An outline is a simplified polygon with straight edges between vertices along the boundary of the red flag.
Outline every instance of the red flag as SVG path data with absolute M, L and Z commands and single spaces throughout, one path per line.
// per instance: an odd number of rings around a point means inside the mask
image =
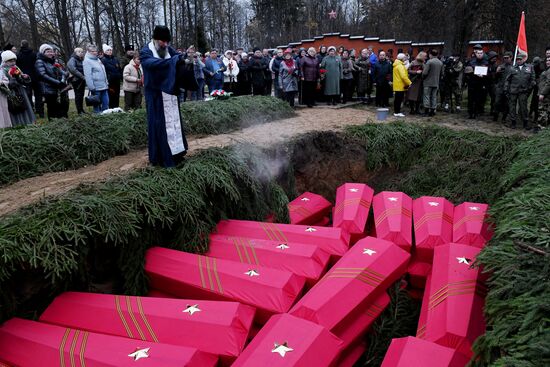
M 523 11 L 522 14 L 520 24 L 517 41 L 516 46 L 516 55 L 519 53 L 523 53 L 528 56 L 527 42 L 525 28 L 525 15 Z

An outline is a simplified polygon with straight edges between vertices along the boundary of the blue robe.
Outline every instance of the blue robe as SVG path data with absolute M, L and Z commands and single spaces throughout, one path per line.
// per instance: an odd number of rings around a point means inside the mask
M 175 93 L 176 85 L 176 66 L 181 57 L 173 48 L 168 47 L 169 58 L 162 59 L 154 55 L 148 43 L 140 52 L 141 63 L 144 76 L 144 93 L 147 110 L 148 134 L 148 144 L 149 160 L 153 166 L 173 167 L 180 161 L 187 152 L 188 146 L 183 127 L 181 114 Z

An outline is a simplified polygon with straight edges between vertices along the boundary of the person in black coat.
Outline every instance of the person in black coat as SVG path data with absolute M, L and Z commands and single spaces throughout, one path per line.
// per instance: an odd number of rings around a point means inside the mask
M 37 55 L 29 46 L 29 42 L 24 39 L 21 43 L 20 51 L 17 53 L 18 65 L 22 71 L 24 73 L 30 76 L 31 80 L 31 85 L 26 88 L 26 91 L 32 106 L 37 114 L 42 118 L 44 117 L 44 107 L 43 98 L 40 81 L 36 74 L 35 65 L 37 59 Z M 34 104 L 32 96 L 34 92 Z
M 251 93 L 250 67 L 250 62 L 249 57 L 247 53 L 243 52 L 241 55 L 241 59 L 238 63 L 239 68 L 239 72 L 237 84 L 237 91 L 238 95 L 250 95 Z
M 111 46 L 103 44 L 103 49 L 104 55 L 101 59 L 106 71 L 109 87 L 108 93 L 109 95 L 109 107 L 110 109 L 119 107 L 120 91 L 120 86 L 122 78 L 122 71 L 119 60 L 113 55 L 113 50 Z
M 71 84 L 72 84 L 75 95 L 75 104 L 77 109 L 77 113 L 80 114 L 85 113 L 83 106 L 83 101 L 85 92 L 86 84 L 83 67 L 84 50 L 81 48 L 75 48 L 74 52 L 68 62 L 67 67 L 72 76 Z
M 267 81 L 266 77 L 268 70 L 268 62 L 261 52 L 259 48 L 255 48 L 254 53 L 250 60 L 250 64 L 249 68 L 250 72 L 250 78 L 252 86 L 252 93 L 254 96 L 259 95 L 266 95 Z M 271 80 L 271 74 L 269 71 L 269 80 Z
M 64 99 L 62 93 L 67 94 L 67 85 L 63 82 L 66 76 L 60 64 L 56 63 L 55 58 L 55 53 L 52 46 L 43 43 L 40 47 L 35 65 L 35 69 L 37 77 L 40 81 L 41 86 L 48 112 L 48 119 L 56 118 L 67 117 L 65 110 L 60 101 Z
M 262 52 L 262 56 L 264 64 L 265 62 L 266 68 L 264 71 L 264 78 L 265 82 L 264 89 L 264 95 L 271 96 L 272 90 L 272 86 L 273 82 L 272 75 L 271 71 L 269 69 L 269 65 L 272 58 L 272 57 L 268 49 L 263 49 Z

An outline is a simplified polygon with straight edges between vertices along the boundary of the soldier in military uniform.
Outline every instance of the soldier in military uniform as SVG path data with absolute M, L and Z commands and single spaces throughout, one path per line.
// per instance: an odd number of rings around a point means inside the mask
M 511 128 L 515 129 L 517 117 L 516 108 L 519 107 L 519 117 L 523 123 L 523 128 L 530 131 L 528 109 L 528 98 L 535 84 L 535 74 L 533 68 L 530 64 L 526 64 L 527 55 L 519 52 L 516 59 L 518 63 L 512 68 L 506 79 L 505 85 L 505 89 L 508 95 L 509 101 L 509 115 L 511 123 Z
M 498 53 L 494 51 L 489 51 L 487 54 L 489 64 L 487 84 L 487 92 L 490 99 L 490 112 L 493 116 L 495 111 L 496 93 L 496 79 L 497 63 Z
M 505 85 L 506 79 L 512 67 L 512 59 L 513 55 L 511 51 L 506 51 L 503 56 L 503 63 L 498 66 L 496 71 L 495 80 L 495 104 L 493 118 L 494 121 L 498 121 L 499 115 L 502 112 L 502 122 L 505 123 L 508 115 L 509 109 L 508 100 L 505 91 Z
M 461 109 L 462 97 L 462 81 L 464 66 L 458 55 L 453 55 L 446 60 L 444 64 L 443 85 L 442 91 L 443 93 L 443 100 L 444 110 L 447 112 L 454 112 L 453 107 L 459 113 Z
M 538 130 L 539 126 L 546 127 L 550 126 L 550 57 L 546 59 L 546 70 L 541 74 L 538 87 L 539 91 L 538 99 L 540 103 L 539 108 L 539 114 L 537 130 Z
M 538 85 L 540 78 L 540 76 L 545 69 L 545 65 L 544 60 L 537 56 L 538 57 L 534 57 L 532 66 L 535 73 L 535 86 L 534 86 L 531 100 L 529 110 L 529 117 L 533 116 L 533 121 L 537 122 L 539 115 L 539 110 Z

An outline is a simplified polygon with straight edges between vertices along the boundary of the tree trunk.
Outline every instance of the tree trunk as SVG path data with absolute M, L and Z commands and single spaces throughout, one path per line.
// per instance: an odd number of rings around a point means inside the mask
M 73 47 L 71 38 L 70 33 L 70 27 L 69 20 L 67 14 L 67 4 L 66 0 L 55 0 L 54 3 L 55 10 L 58 26 L 61 43 L 62 51 L 63 54 L 68 55 L 72 53 Z
M 93 18 L 94 38 L 95 44 L 98 48 L 98 50 L 100 50 L 102 46 L 101 26 L 100 25 L 100 15 L 99 0 L 92 0 L 93 14 Z
M 36 50 L 40 45 L 40 39 L 38 29 L 38 24 L 36 16 L 36 8 L 34 0 L 27 0 L 27 13 L 29 20 L 31 35 L 31 41 L 32 47 Z
M 0 48 L 2 48 L 2 50 L 5 45 L 5 37 L 3 29 L 2 20 L 1 16 L 0 18 Z

